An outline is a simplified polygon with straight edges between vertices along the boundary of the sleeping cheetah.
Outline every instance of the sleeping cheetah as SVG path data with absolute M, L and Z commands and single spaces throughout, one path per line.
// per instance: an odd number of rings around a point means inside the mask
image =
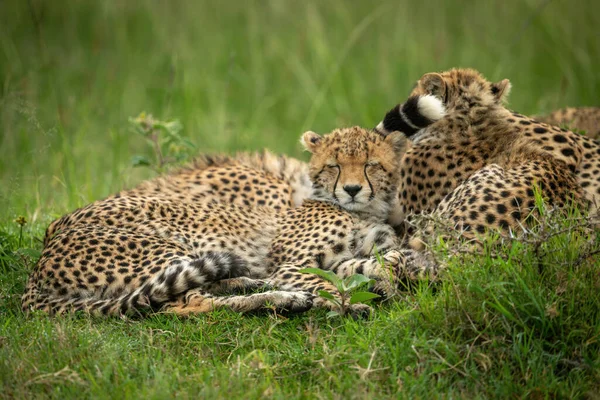
M 316 267 L 331 270 L 344 277 L 357 272 L 385 283 L 390 275 L 373 254 L 376 248 L 396 279 L 434 274 L 438 266 L 411 250 L 400 250 L 393 229 L 383 222 L 391 207 L 385 203 L 395 198 L 399 176 L 398 165 L 407 140 L 400 134 L 391 134 L 384 138 L 373 132 L 355 127 L 336 131 L 324 137 L 308 131 L 302 138 L 306 148 L 313 153 L 310 164 L 310 175 L 315 186 L 313 197 L 297 208 L 278 211 L 269 207 L 250 207 L 220 202 L 186 202 L 147 195 L 135 196 L 116 196 L 92 204 L 69 215 L 70 223 L 48 238 L 42 255 L 30 277 L 22 302 L 24 312 L 33 309 L 52 313 L 79 310 L 106 315 L 117 315 L 159 310 L 184 315 L 209 311 L 224 305 L 238 311 L 258 310 L 269 304 L 280 310 L 304 311 L 313 305 L 331 307 L 330 303 L 313 295 L 319 290 L 336 291 L 333 286 L 316 275 L 300 274 L 301 267 Z M 237 294 L 247 289 L 264 288 L 272 285 L 280 289 L 251 294 Z M 352 305 L 355 313 L 368 311 L 366 305 Z
M 547 115 L 533 117 L 537 120 L 551 125 L 564 126 L 570 129 L 574 129 L 580 131 L 584 131 L 586 136 L 600 141 L 600 107 L 567 107 L 562 109 L 556 110 Z
M 503 105 L 511 86 L 508 80 L 492 83 L 484 79 L 479 72 L 469 69 L 454 69 L 446 72 L 425 74 L 410 95 L 433 95 L 442 100 L 446 110 L 445 118 L 414 134 L 409 134 L 410 144 L 401 161 L 401 178 L 399 192 L 400 214 L 431 212 L 451 222 L 469 238 L 490 228 L 519 231 L 522 223 L 535 207 L 535 186 L 540 187 L 544 198 L 550 206 L 561 206 L 571 199 L 584 207 L 590 204 L 593 211 L 600 200 L 600 142 L 567 130 L 545 124 L 506 109 Z M 375 129 L 384 134 L 405 128 L 396 120 L 397 109 L 392 109 Z

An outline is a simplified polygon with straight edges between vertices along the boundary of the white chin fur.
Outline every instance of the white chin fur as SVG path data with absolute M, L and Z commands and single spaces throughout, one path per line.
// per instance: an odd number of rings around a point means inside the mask
M 339 202 L 340 206 L 345 209 L 349 211 L 356 212 L 364 212 L 370 214 L 371 216 L 378 217 L 385 219 L 389 212 L 389 205 L 385 202 L 378 198 L 374 198 L 376 199 L 353 202 L 349 200 L 343 200 Z
M 351 211 L 361 211 L 367 206 L 365 205 L 367 204 L 348 201 L 340 203 L 340 204 L 343 208 L 348 210 Z
M 420 113 L 424 116 L 431 120 L 436 121 L 442 118 L 445 114 L 445 107 L 440 99 L 432 95 L 424 95 L 419 98 L 418 103 L 418 108 Z

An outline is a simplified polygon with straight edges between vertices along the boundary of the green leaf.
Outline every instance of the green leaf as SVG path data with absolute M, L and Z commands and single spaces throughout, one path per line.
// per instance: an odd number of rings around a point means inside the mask
M 339 307 L 341 307 L 341 303 L 335 296 L 330 293 L 326 291 L 320 290 L 322 291 L 318 291 L 318 295 L 323 298 L 335 304 Z
M 346 289 L 351 290 L 359 287 L 372 281 L 371 279 L 361 274 L 354 274 L 345 280 Z
M 129 122 L 134 131 L 139 134 L 145 137 L 148 137 L 152 131 L 153 127 L 151 126 L 152 122 L 152 117 L 147 115 L 143 111 L 139 116 L 134 118 L 132 117 L 129 118 Z
M 326 314 L 327 318 L 339 317 L 340 315 L 340 313 L 336 311 L 330 311 Z
M 336 300 L 336 298 L 330 293 L 326 291 L 322 290 L 320 290 L 319 292 L 318 290 L 318 295 L 323 298 L 330 300 Z
M 374 299 L 380 297 L 379 295 L 374 293 L 368 292 L 356 292 L 351 296 L 350 300 L 350 304 L 362 303 L 366 301 Z
M 136 167 L 145 166 L 150 166 L 151 164 L 150 160 L 146 157 L 141 155 L 135 155 L 137 156 L 133 156 L 131 162 L 132 166 Z
M 330 271 L 323 270 L 319 268 L 305 268 L 298 271 L 301 273 L 310 273 L 315 274 L 332 283 L 339 289 L 337 290 L 343 289 L 343 284 L 341 279 L 334 272 Z

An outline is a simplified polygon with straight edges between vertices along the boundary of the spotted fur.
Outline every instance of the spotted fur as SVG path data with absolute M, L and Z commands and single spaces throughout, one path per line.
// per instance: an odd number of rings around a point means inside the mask
M 590 203 L 593 211 L 600 198 L 600 143 L 592 139 L 555 126 L 547 125 L 507 109 L 503 104 L 510 90 L 510 83 L 506 79 L 496 83 L 489 82 L 476 71 L 469 69 L 454 69 L 446 72 L 425 74 L 418 82 L 411 95 L 433 95 L 443 101 L 447 114 L 440 120 L 410 137 L 410 144 L 402 159 L 399 198 L 401 214 L 434 212 L 443 219 L 450 221 L 468 237 L 491 229 L 520 231 L 526 218 L 535 209 L 535 189 L 540 188 L 543 197 L 550 206 L 562 206 L 572 200 L 584 208 Z
M 418 253 L 399 249 L 394 230 L 385 223 L 378 207 L 370 207 L 381 196 L 394 199 L 396 194 L 386 185 L 399 179 L 398 166 L 406 139 L 399 133 L 383 138 L 380 134 L 354 127 L 336 131 L 314 143 L 311 170 L 319 167 L 321 160 L 336 161 L 337 171 L 352 171 L 357 167 L 372 184 L 372 190 L 361 208 L 347 207 L 322 188 L 336 187 L 330 183 L 341 178 L 332 174 L 318 174 L 319 193 L 296 208 L 255 207 L 231 203 L 173 198 L 145 191 L 137 195 L 112 196 L 71 213 L 67 220 L 54 224 L 54 233 L 48 236 L 42 255 L 30 277 L 22 301 L 23 311 L 40 310 L 53 314 L 77 310 L 104 315 L 141 314 L 150 311 L 173 312 L 182 315 L 209 311 L 218 307 L 229 307 L 238 311 L 258 310 L 269 304 L 280 310 L 302 311 L 314 306 L 331 307 L 331 303 L 313 295 L 320 290 L 337 291 L 332 285 L 315 275 L 299 273 L 303 267 L 317 267 L 333 271 L 343 277 L 358 271 L 383 283 L 389 278 L 389 271 L 383 268 L 373 253 L 377 248 L 396 279 L 417 277 L 435 273 L 437 266 Z M 249 289 L 277 287 L 264 293 L 244 294 Z M 352 305 L 353 311 L 360 314 L 369 310 L 366 305 Z M 371 166 L 376 160 L 385 170 Z
M 225 202 L 245 206 L 265 206 L 280 211 L 288 208 L 300 206 L 304 200 L 311 196 L 313 189 L 309 173 L 309 166 L 304 162 L 285 156 L 276 156 L 267 151 L 257 153 L 239 153 L 235 156 L 221 155 L 201 155 L 190 164 L 167 175 L 143 182 L 134 188 L 117 193 L 109 198 L 134 197 L 151 197 L 193 204 L 202 201 L 212 201 Z M 444 112 L 442 103 L 433 96 L 414 96 L 405 103 L 394 108 L 388 114 L 388 119 L 393 122 L 386 127 L 380 126 L 374 130 L 382 134 L 387 134 L 391 131 L 401 131 L 406 135 L 415 134 L 414 126 L 424 127 L 442 117 Z M 80 222 L 92 207 L 100 207 L 95 203 L 55 220 L 46 230 L 45 243 L 60 231 Z M 389 207 L 387 198 L 379 196 L 375 206 L 382 212 Z M 396 223 L 395 214 L 399 207 L 392 207 L 391 222 Z M 364 190 L 359 196 L 363 196 L 368 190 Z M 347 192 L 342 192 L 340 196 L 345 197 Z M 391 191 L 396 186 L 390 186 Z
M 202 201 L 220 201 L 245 206 L 264 206 L 279 210 L 298 206 L 312 194 L 312 184 L 309 179 L 307 163 L 285 156 L 276 156 L 267 151 L 257 153 L 240 153 L 234 156 L 220 155 L 201 155 L 188 165 L 167 175 L 143 182 L 134 188 L 117 193 L 109 198 L 151 197 L 192 204 Z M 58 232 L 80 222 L 85 216 L 88 209 L 100 206 L 95 203 L 57 219 L 46 229 L 45 242 Z

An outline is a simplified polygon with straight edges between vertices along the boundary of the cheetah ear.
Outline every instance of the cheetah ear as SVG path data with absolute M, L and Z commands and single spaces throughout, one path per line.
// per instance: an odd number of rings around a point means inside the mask
M 308 131 L 303 134 L 301 138 L 301 142 L 305 149 L 310 152 L 313 153 L 319 148 L 322 142 L 322 137 L 316 133 L 312 131 Z
M 394 131 L 385 137 L 384 142 L 390 145 L 398 156 L 401 156 L 406 150 L 407 142 L 407 138 L 403 133 L 398 131 Z
M 419 81 L 419 84 L 427 93 L 443 99 L 446 87 L 446 85 L 441 75 L 437 73 L 428 73 L 423 75 Z
M 508 79 L 504 79 L 491 85 L 491 90 L 497 102 L 503 102 L 507 101 L 508 96 L 510 92 L 512 85 Z

